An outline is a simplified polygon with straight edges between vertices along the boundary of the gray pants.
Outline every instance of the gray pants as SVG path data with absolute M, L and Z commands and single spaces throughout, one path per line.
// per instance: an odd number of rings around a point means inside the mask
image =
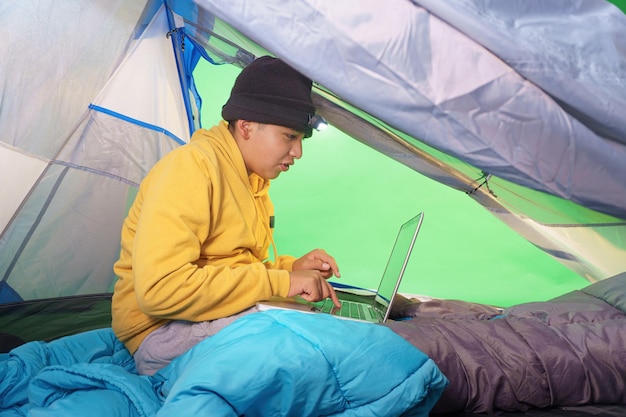
M 204 339 L 211 336 L 243 316 L 258 311 L 255 306 L 249 309 L 229 317 L 204 322 L 172 321 L 149 334 L 143 341 L 134 355 L 135 362 L 138 373 L 144 375 L 151 375 L 167 365 L 176 357 L 184 353 Z

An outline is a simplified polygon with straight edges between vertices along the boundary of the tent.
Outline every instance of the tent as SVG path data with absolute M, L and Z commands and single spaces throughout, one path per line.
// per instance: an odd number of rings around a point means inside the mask
M 621 114 L 625 99 L 619 72 L 623 70 L 623 13 L 609 2 L 591 2 L 582 7 L 556 2 L 531 8 L 523 3 L 503 7 L 471 2 L 454 2 L 445 8 L 428 2 L 332 6 L 302 2 L 246 6 L 246 2 L 224 4 L 173 2 L 168 10 L 159 10 L 160 2 L 148 2 L 146 7 L 118 2 L 106 13 L 96 5 L 3 3 L 3 33 L 21 39 L 4 45 L 2 108 L 0 116 L 2 176 L 3 197 L 1 246 L 2 300 L 11 301 L 106 292 L 114 279 L 110 266 L 118 255 L 118 227 L 143 175 L 161 155 L 189 139 L 190 132 L 200 124 L 193 69 L 202 55 L 214 64 L 246 65 L 254 56 L 273 52 L 315 80 L 318 106 L 332 125 L 421 173 L 471 196 L 529 241 L 592 282 L 625 270 L 624 129 Z M 61 24 L 67 14 L 82 16 L 73 25 Z M 164 30 L 172 33 L 164 39 L 154 34 Z M 287 18 L 291 25 L 272 24 Z M 36 24 L 36 17 L 52 24 Z M 563 43 L 563 35 L 577 42 Z
M 142 177 L 161 156 L 183 143 L 201 126 L 202 102 L 193 73 L 199 61 L 241 68 L 264 53 L 280 57 L 315 81 L 315 99 L 320 113 L 338 130 L 427 177 L 469 196 L 528 241 L 591 283 L 626 271 L 626 129 L 621 112 L 626 106 L 626 90 L 623 80 L 626 59 L 625 26 L 624 4 L 595 0 L 581 3 L 524 1 L 498 3 L 486 1 L 305 1 L 131 1 L 49 2 L 8 0 L 0 5 L 1 32 L 8 41 L 1 46 L 0 163 L 2 207 L 0 217 L 0 302 L 11 306 L 24 301 L 70 297 L 75 309 L 91 296 L 110 293 L 114 279 L 111 268 L 119 253 L 119 228 Z

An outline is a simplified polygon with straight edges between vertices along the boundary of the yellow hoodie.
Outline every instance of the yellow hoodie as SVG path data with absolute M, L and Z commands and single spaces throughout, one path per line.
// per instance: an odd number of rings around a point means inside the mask
M 290 286 L 289 273 L 295 258 L 288 256 L 277 257 L 275 264 L 267 260 L 272 237 L 269 218 L 275 214 L 268 194 L 269 182 L 254 174 L 249 176 L 239 149 L 224 121 L 209 130 L 199 130 L 194 134 L 190 143 L 171 152 L 156 164 L 141 183 L 138 194 L 123 225 L 121 236 L 121 254 L 113 269 L 119 278 L 115 285 L 112 303 L 112 327 L 118 337 L 133 354 L 147 335 L 170 320 L 206 321 L 229 316 L 252 306 L 257 302 L 273 295 L 286 296 Z

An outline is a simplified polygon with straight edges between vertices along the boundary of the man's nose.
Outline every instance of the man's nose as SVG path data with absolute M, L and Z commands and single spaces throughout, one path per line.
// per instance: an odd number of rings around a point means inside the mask
M 302 139 L 300 139 L 295 141 L 289 153 L 294 159 L 300 159 L 302 156 Z

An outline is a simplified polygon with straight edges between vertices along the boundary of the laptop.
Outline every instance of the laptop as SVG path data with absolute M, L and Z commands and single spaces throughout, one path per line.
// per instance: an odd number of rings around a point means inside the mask
M 331 314 L 339 318 L 374 323 L 383 323 L 388 319 L 394 298 L 398 290 L 423 220 L 423 212 L 401 225 L 378 288 L 375 292 L 354 287 L 334 287 L 342 306 L 340 309 L 334 306 L 332 300 L 328 299 L 315 303 L 309 302 L 299 297 L 286 298 L 274 297 L 267 301 L 257 302 L 257 308 L 261 311 L 272 309 L 278 309 L 295 310 L 315 314 Z

